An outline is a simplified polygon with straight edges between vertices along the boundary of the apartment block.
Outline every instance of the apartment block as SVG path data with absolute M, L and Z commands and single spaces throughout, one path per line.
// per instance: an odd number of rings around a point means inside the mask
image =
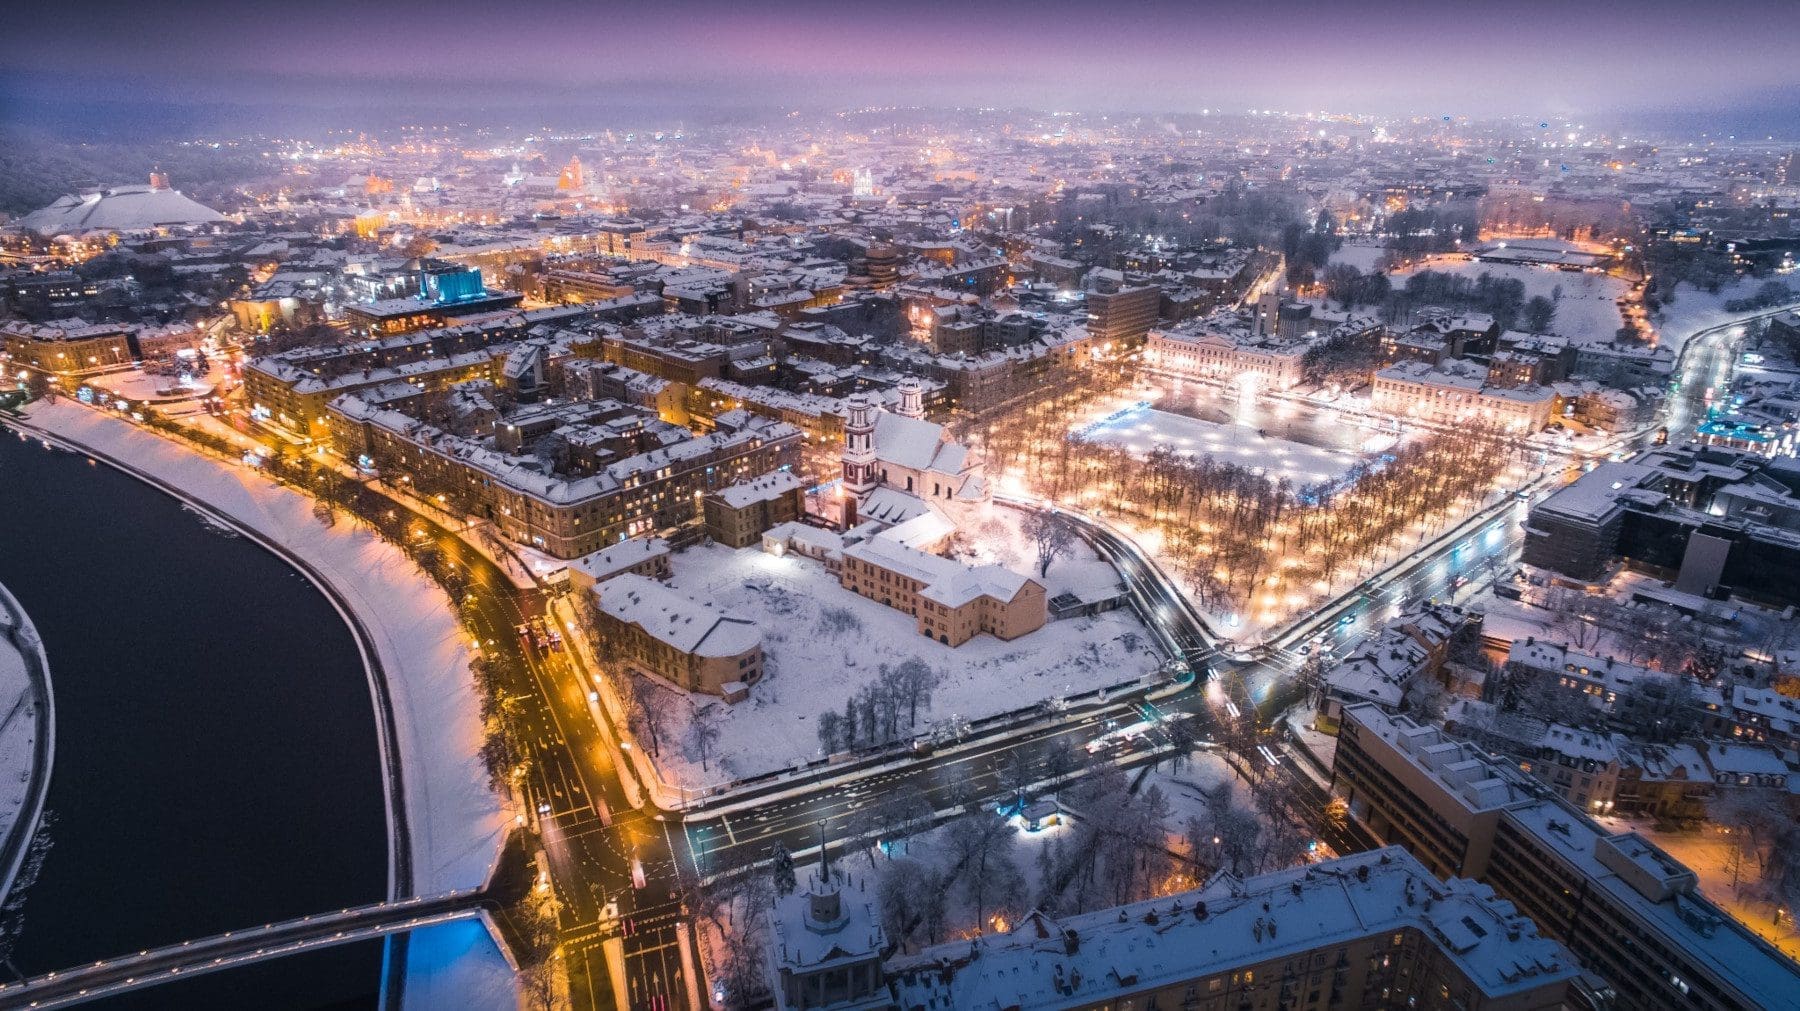
M 1668 1008 L 1748 1009 L 1792 1006 L 1800 987 L 1800 967 L 1723 912 L 1697 889 L 1694 874 L 1635 832 L 1611 833 L 1541 784 L 1476 747 L 1368 704 L 1346 708 L 1333 767 L 1333 789 L 1380 841 L 1404 847 L 1435 872 L 1476 878 L 1531 917 L 1540 932 L 1568 946 L 1588 969 L 1604 977 L 1619 1007 L 1649 1011 Z
M 886 963 L 885 970 L 899 1009 L 960 1008 L 1233 1011 L 1246 1009 L 1415 1008 L 1467 1011 L 1530 1011 L 1592 1006 L 1580 969 L 1568 948 L 1539 934 L 1530 921 L 1486 886 L 1467 880 L 1440 881 L 1403 849 L 1391 847 L 1245 879 L 1219 874 L 1202 889 L 1060 919 L 1035 912 L 1008 931 L 948 942 Z

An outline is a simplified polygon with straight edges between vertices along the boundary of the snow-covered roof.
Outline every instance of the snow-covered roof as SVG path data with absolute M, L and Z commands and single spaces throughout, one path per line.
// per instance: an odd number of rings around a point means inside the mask
M 1548 724 L 1538 742 L 1540 747 L 1570 758 L 1587 760 L 1610 765 L 1618 760 L 1618 749 L 1613 736 L 1556 723 Z
M 761 646 L 760 632 L 753 622 L 730 614 L 711 604 L 680 594 L 662 583 L 634 573 L 624 573 L 597 585 L 594 589 L 599 598 L 601 610 L 618 620 L 639 626 L 647 633 L 682 653 L 719 658 L 736 657 Z
M 950 559 L 928 553 L 886 536 L 879 536 L 845 549 L 845 555 L 902 575 L 923 584 L 920 596 L 950 608 L 962 606 L 982 596 L 988 596 L 1004 602 L 1013 600 L 1031 579 L 994 564 L 971 567 Z
M 801 487 L 800 479 L 790 471 L 775 471 L 719 490 L 715 494 L 733 509 L 741 509 L 755 503 L 774 501 Z
M 941 544 L 956 531 L 957 525 L 944 515 L 934 510 L 928 510 L 877 534 L 880 538 L 893 541 L 920 550 L 928 550 L 933 546 Z
M 890 485 L 879 485 L 865 496 L 858 506 L 858 517 L 874 520 L 887 525 L 896 526 L 931 511 L 931 507 L 920 497 Z
M 1490 887 L 1467 880 L 1439 881 L 1405 850 L 1391 847 L 1241 880 L 1222 874 L 1205 888 L 1058 920 L 1036 913 L 1007 933 L 949 942 L 887 964 L 901 1007 L 1038 1009 L 1090 1006 L 1366 938 L 1411 930 L 1424 937 L 1490 998 L 1528 991 L 1575 977 L 1581 971 L 1572 954 L 1557 942 L 1539 936 L 1534 925 L 1511 904 L 1497 899 Z
M 1706 760 L 1715 776 L 1769 776 L 1788 777 L 1790 769 L 1780 752 L 1771 747 L 1720 742 L 1705 742 L 1701 745 Z
M 1536 795 L 1533 785 L 1516 770 L 1466 742 L 1448 737 L 1435 726 L 1422 726 L 1406 716 L 1392 714 L 1369 702 L 1345 708 L 1345 720 L 1357 722 L 1367 733 L 1384 740 L 1424 776 L 1433 781 L 1451 799 L 1471 812 L 1483 812 L 1531 803 Z
M 137 185 L 63 195 L 47 206 L 17 219 L 16 226 L 48 235 L 75 234 L 92 231 L 130 231 L 151 229 L 159 226 L 205 224 L 224 220 L 224 215 L 171 189 Z
M 1384 643 L 1377 641 L 1371 649 L 1348 658 L 1333 667 L 1323 675 L 1323 681 L 1328 691 L 1336 698 L 1364 699 L 1392 708 L 1398 707 L 1403 697 L 1406 683 L 1424 659 L 1423 651 L 1415 644 L 1402 638 L 1395 642 Z
M 868 887 L 869 874 L 851 881 L 842 871 L 815 868 L 802 873 L 797 891 L 777 899 L 771 920 L 772 934 L 769 956 L 776 967 L 798 973 L 810 973 L 838 963 L 873 960 L 886 946 L 886 939 L 875 899 Z
M 787 521 L 771 528 L 763 534 L 765 544 L 772 541 L 794 546 L 827 557 L 838 556 L 844 545 L 844 537 L 837 532 L 797 521 Z
M 1696 748 L 1687 744 L 1655 744 L 1631 741 L 1622 735 L 1613 735 L 1614 746 L 1618 749 L 1622 764 L 1637 771 L 1639 779 L 1646 782 L 1668 782 L 1673 781 L 1706 782 L 1710 777 L 1704 758 Z
M 1643 680 L 1667 679 L 1670 675 L 1608 656 L 1589 654 L 1573 650 L 1565 645 L 1530 638 L 1514 641 L 1509 649 L 1507 662 L 1529 669 L 1601 682 L 1614 692 L 1622 691 Z
M 959 443 L 949 440 L 942 425 L 885 411 L 877 414 L 875 419 L 874 446 L 878 458 L 890 463 L 920 471 L 932 471 L 953 475 L 960 473 L 967 459 L 967 449 Z
M 1765 1007 L 1791 1006 L 1800 978 L 1794 963 L 1691 888 L 1692 874 L 1684 866 L 1635 833 L 1607 834 L 1598 824 L 1559 804 L 1546 801 L 1507 811 L 1507 816 L 1536 839 L 1539 845 L 1580 871 L 1596 899 L 1630 910 L 1658 942 L 1699 963 L 1741 994 L 1748 1006 Z
M 1743 685 L 1733 685 L 1730 706 L 1734 715 L 1741 713 L 1756 714 L 1769 729 L 1785 734 L 1792 734 L 1800 722 L 1800 701 L 1771 689 L 1766 689 Z
M 628 539 L 570 561 L 567 567 L 580 571 L 595 582 L 602 582 L 657 557 L 670 554 L 671 548 L 668 541 L 659 537 L 639 537 Z

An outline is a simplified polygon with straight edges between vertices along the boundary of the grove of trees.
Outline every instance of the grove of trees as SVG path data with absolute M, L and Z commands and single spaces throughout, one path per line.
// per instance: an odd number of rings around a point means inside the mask
M 985 450 L 992 471 L 1022 474 L 1036 493 L 1060 502 L 1099 505 L 1160 537 L 1161 553 L 1206 608 L 1240 607 L 1254 602 L 1257 593 L 1282 598 L 1334 580 L 1375 558 L 1417 524 L 1433 525 L 1489 493 L 1515 452 L 1501 434 L 1472 426 L 1452 433 L 1417 435 L 1373 462 L 1356 464 L 1342 481 L 1302 487 L 1205 456 L 1191 457 L 1161 445 L 1139 460 L 1124 448 L 1071 436 L 1068 422 L 1094 399 L 1114 389 L 1102 376 L 1084 376 L 1056 395 L 984 418 L 970 434 Z

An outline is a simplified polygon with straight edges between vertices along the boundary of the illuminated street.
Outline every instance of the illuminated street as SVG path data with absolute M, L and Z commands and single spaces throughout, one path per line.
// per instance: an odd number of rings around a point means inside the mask
M 1792 1006 L 1800 981 L 1800 281 L 1800 106 L 1791 100 L 1794 5 L 1289 6 L 1248 12 L 1154 1 L 1121 9 L 673 4 L 615 10 L 322 2 L 291 18 L 218 2 L 131 8 L 78 0 L 20 10 L 0 57 L 0 784 L 0 1007 L 409 1011 L 897 1011 L 1315 1007 L 1735 1011 Z

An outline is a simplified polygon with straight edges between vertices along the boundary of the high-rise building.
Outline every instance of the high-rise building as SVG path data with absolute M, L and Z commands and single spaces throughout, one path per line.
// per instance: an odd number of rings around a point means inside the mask
M 1800 465 L 1792 457 L 1771 460 L 1754 453 L 1692 444 L 1651 449 L 1629 460 L 1604 463 L 1533 506 L 1521 560 L 1583 582 L 1603 580 L 1614 562 L 1675 582 L 1678 589 L 1697 594 L 1735 594 L 1781 606 L 1800 603 L 1800 581 L 1793 577 L 1800 565 Z
M 1161 302 L 1161 291 L 1152 284 L 1138 287 L 1122 286 L 1110 293 L 1095 291 L 1087 293 L 1088 330 L 1098 341 L 1124 343 L 1142 340 L 1157 320 Z
M 1800 966 L 1715 906 L 1698 890 L 1695 874 L 1636 832 L 1608 832 L 1542 784 L 1478 748 L 1371 704 L 1346 707 L 1334 758 L 1333 789 L 1379 840 L 1406 848 L 1435 873 L 1476 878 L 1533 919 L 1542 933 L 1567 945 L 1587 968 L 1605 979 L 1619 1007 L 1649 1011 L 1666 1008 L 1750 1009 L 1793 1006 L 1800 989 Z

